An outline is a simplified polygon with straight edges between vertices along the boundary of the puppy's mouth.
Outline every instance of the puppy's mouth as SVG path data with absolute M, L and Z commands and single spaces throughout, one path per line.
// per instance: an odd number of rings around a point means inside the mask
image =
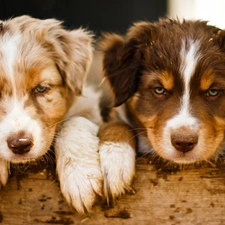
M 13 163 L 23 163 L 33 161 L 37 159 L 38 157 L 30 155 L 31 154 L 19 155 L 13 154 L 13 156 L 11 156 L 9 161 Z
M 48 150 L 40 152 L 39 154 L 32 153 L 32 149 L 29 153 L 26 153 L 21 155 L 15 154 L 11 154 L 8 160 L 7 158 L 6 160 L 11 162 L 12 163 L 24 163 L 28 162 L 35 161 L 41 158 Z
M 38 159 L 34 158 L 25 157 L 21 158 L 22 157 L 18 158 L 19 157 L 15 157 L 11 158 L 10 162 L 13 163 L 17 164 L 20 163 L 25 163 L 33 161 L 36 161 Z
M 179 157 L 175 157 L 171 160 L 175 163 L 180 164 L 191 164 L 196 162 L 196 159 L 190 157 L 184 155 L 184 156 Z

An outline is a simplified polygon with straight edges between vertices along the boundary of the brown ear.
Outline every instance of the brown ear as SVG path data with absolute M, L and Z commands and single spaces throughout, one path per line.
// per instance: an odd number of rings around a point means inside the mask
M 109 82 L 114 92 L 115 96 L 115 106 L 118 106 L 123 103 L 129 98 L 137 91 L 140 79 L 144 66 L 143 62 L 148 50 L 147 50 L 149 45 L 156 34 L 155 29 L 153 24 L 148 22 L 139 22 L 131 26 L 127 33 L 125 37 L 120 36 L 115 34 L 105 34 L 100 42 L 100 48 L 103 53 L 103 67 L 105 75 Z
M 113 90 L 115 97 L 115 101 L 113 105 L 118 106 L 123 103 L 136 92 L 138 83 L 138 73 L 139 65 L 135 58 L 135 48 L 132 43 L 132 41 L 126 42 L 123 37 L 115 34 L 105 34 L 100 42 L 100 48 L 103 53 L 103 62 L 104 76 L 108 79 L 111 86 Z

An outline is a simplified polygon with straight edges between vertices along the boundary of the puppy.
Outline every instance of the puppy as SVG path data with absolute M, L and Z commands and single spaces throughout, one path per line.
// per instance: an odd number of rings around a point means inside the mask
M 99 139 L 97 138 L 98 124 L 102 122 L 97 110 L 99 96 L 89 88 L 83 87 L 92 59 L 92 34 L 82 29 L 68 31 L 61 26 L 61 22 L 54 19 L 39 20 L 28 16 L 22 16 L 0 22 L 0 53 L 1 57 L 0 66 L 0 170 L 0 186 L 6 184 L 8 177 L 9 163 L 23 163 L 42 157 L 53 144 L 55 149 L 57 170 L 62 192 L 68 202 L 80 212 L 90 211 L 97 194 L 101 195 L 102 183 L 102 174 L 100 168 L 98 150 Z
M 202 21 L 181 21 L 166 19 L 162 19 L 155 23 L 145 22 L 137 22 L 130 28 L 125 36 L 114 34 L 105 34 L 100 43 L 100 48 L 103 54 L 103 63 L 104 75 L 110 86 L 114 97 L 113 103 L 116 108 L 104 107 L 102 113 L 105 122 L 100 131 L 100 156 L 104 178 L 112 172 L 118 175 L 113 182 L 115 187 L 114 196 L 117 196 L 130 186 L 135 170 L 134 161 L 135 163 L 134 139 L 138 138 L 136 144 L 139 152 L 146 154 L 150 152 L 171 162 L 182 164 L 188 164 L 203 161 L 208 161 L 221 152 L 222 145 L 224 141 L 225 123 L 225 31 L 221 30 Z M 111 159 L 105 151 L 106 142 L 111 153 Z M 111 189 L 104 184 L 104 190 L 106 194 Z

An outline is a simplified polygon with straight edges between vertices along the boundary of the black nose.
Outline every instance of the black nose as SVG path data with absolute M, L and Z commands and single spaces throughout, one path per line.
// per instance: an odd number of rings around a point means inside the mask
M 185 135 L 177 134 L 172 134 L 171 137 L 171 142 L 175 149 L 184 153 L 189 151 L 193 150 L 193 148 L 197 145 L 198 141 L 198 136 L 195 134 L 191 135 L 189 134 Z
M 33 140 L 31 135 L 25 133 L 25 132 L 22 131 L 17 133 L 12 134 L 7 138 L 7 142 L 9 149 L 10 149 L 16 154 L 23 154 L 29 152 L 30 150 L 33 145 Z

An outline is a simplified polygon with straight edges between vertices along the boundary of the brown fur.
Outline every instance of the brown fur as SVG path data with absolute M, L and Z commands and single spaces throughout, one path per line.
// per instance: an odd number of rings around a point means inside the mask
M 129 126 L 119 121 L 117 121 L 113 122 L 107 123 L 101 126 L 99 131 L 100 145 L 103 143 L 109 141 L 107 142 L 123 143 L 127 143 L 133 147 L 135 150 L 136 146 L 136 142 L 132 132 L 127 132 L 130 128 Z
M 158 22 L 153 23 L 145 22 L 136 23 L 130 28 L 125 36 L 121 36 L 114 34 L 105 34 L 100 43 L 100 47 L 103 53 L 103 65 L 105 76 L 109 82 L 114 94 L 114 105 L 119 106 L 124 103 L 126 107 L 124 112 L 127 121 L 136 132 L 141 139 L 143 138 L 148 141 L 148 146 L 144 151 L 151 151 L 151 146 L 158 155 L 171 161 L 179 155 L 168 155 L 166 148 L 162 143 L 164 129 L 168 120 L 172 118 L 178 113 L 180 105 L 180 98 L 184 91 L 184 86 L 179 69 L 182 64 L 180 53 L 183 44 L 189 49 L 191 45 L 190 39 L 197 43 L 199 48 L 197 54 L 201 55 L 194 70 L 194 74 L 190 81 L 190 111 L 198 120 L 200 124 L 198 135 L 202 138 L 196 152 L 190 153 L 192 161 L 196 161 L 207 160 L 214 155 L 221 146 L 224 140 L 225 122 L 225 54 L 225 32 L 202 21 L 182 21 L 163 19 Z M 194 130 L 184 128 L 181 132 L 185 135 L 194 134 Z M 219 90 L 219 94 L 214 96 L 209 95 L 209 91 L 213 91 L 214 89 Z M 160 87 L 166 89 L 165 93 L 159 94 L 155 91 L 161 91 Z M 142 146 L 139 146 L 139 150 L 143 151 Z M 121 118 L 118 113 L 116 118 Z

